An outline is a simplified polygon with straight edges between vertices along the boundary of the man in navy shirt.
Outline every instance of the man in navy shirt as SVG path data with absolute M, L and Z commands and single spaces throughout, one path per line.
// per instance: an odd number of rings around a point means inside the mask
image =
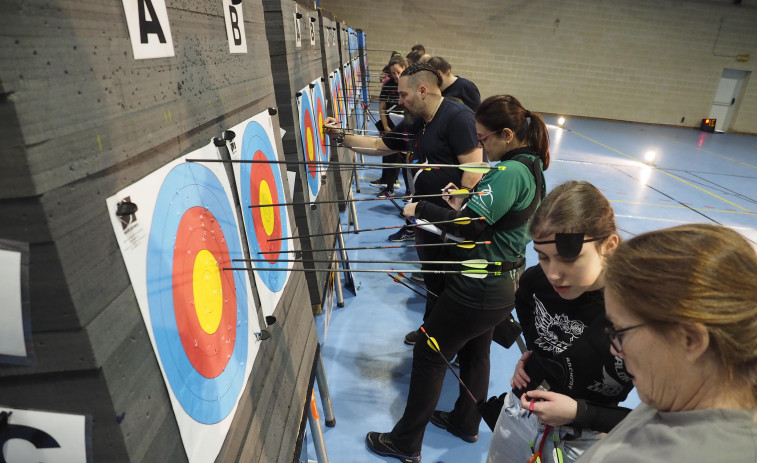
M 452 74 L 452 67 L 444 58 L 436 56 L 432 58 L 427 62 L 439 72 L 442 79 L 441 90 L 444 97 L 458 99 L 475 112 L 480 105 L 481 100 L 480 93 L 476 85 L 469 80 Z
M 483 154 L 477 139 L 474 113 L 463 104 L 443 97 L 440 89 L 441 79 L 434 68 L 427 63 L 418 63 L 409 67 L 401 74 L 398 84 L 399 102 L 410 115 L 414 116 L 412 122 L 405 120 L 381 137 L 370 137 L 355 135 L 340 136 L 339 129 L 335 127 L 326 129 L 327 133 L 341 142 L 344 146 L 362 154 L 386 156 L 409 148 L 412 153 L 413 162 L 452 165 L 483 161 Z M 472 190 L 481 178 L 480 174 L 453 168 L 442 168 L 430 170 L 413 169 L 412 174 L 416 195 L 440 194 L 450 181 L 459 187 Z M 416 247 L 420 260 L 429 261 L 443 260 L 444 246 Z M 423 276 L 428 290 L 435 294 L 440 294 L 443 287 L 443 275 L 427 274 Z M 419 229 L 416 233 L 416 243 L 441 243 L 441 237 Z M 405 343 L 414 344 L 422 335 L 417 332 L 410 332 L 405 339 Z M 424 320 L 435 303 L 435 298 L 428 295 Z M 426 199 L 443 207 L 450 207 L 441 197 Z M 432 270 L 441 269 L 441 266 L 423 264 L 422 269 Z M 337 120 L 328 118 L 325 125 L 333 125 Z

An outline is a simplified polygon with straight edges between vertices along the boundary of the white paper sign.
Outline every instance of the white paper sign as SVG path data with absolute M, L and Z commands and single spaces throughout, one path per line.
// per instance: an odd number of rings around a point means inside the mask
M 230 53 L 248 53 L 245 33 L 242 7 L 243 5 L 241 0 L 223 0 L 223 4 L 226 27 Z
M 48 412 L 14 409 L 0 405 L 0 413 L 10 413 L 7 425 L 0 430 L 0 447 L 1 455 L 6 463 L 26 463 L 31 462 L 54 463 L 62 462 L 69 463 L 87 463 L 86 434 L 86 417 L 82 415 L 74 415 Z
M 146 59 L 166 57 L 175 56 L 165 0 L 122 0 L 135 59 Z
M 0 249 L 0 298 L 1 302 L 0 307 L 0 355 L 5 355 L 23 357 L 27 356 L 23 326 L 21 287 L 21 252 Z
M 300 48 L 302 44 L 301 37 L 301 31 L 300 22 L 298 18 L 298 14 L 296 11 L 293 15 L 294 19 L 295 41 L 296 48 Z

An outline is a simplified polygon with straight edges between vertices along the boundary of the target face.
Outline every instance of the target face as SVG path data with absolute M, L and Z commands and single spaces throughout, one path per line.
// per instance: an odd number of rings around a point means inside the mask
M 315 118 L 317 136 L 319 143 L 320 154 L 319 161 L 327 163 L 329 150 L 326 142 L 327 138 L 324 131 L 325 109 L 325 102 L 322 89 L 320 82 L 316 81 L 313 91 L 314 112 Z M 325 165 L 321 165 L 321 170 L 325 170 Z
M 280 262 L 280 252 L 289 250 L 289 240 L 275 241 L 270 240 L 288 236 L 287 213 L 285 206 L 248 207 L 252 205 L 279 204 L 286 202 L 279 164 L 242 163 L 240 172 L 241 184 L 241 197 L 244 222 L 254 226 L 247 226 L 247 236 L 253 258 L 267 259 L 267 262 L 256 262 L 255 267 L 262 270 L 256 273 L 270 291 L 275 292 L 282 290 L 287 279 L 288 272 L 280 271 L 263 271 L 272 268 L 287 268 L 287 262 Z M 257 121 L 250 121 L 244 129 L 241 160 L 277 161 L 274 151 L 265 129 Z M 258 254 L 263 251 L 267 254 Z
M 300 103 L 300 130 L 304 159 L 306 163 L 306 172 L 308 184 L 310 192 L 313 196 L 317 196 L 320 188 L 320 180 L 318 164 L 314 163 L 318 161 L 320 148 L 318 143 L 316 129 L 314 126 L 314 112 L 309 99 L 307 90 L 303 90 L 299 99 Z
M 172 392 L 186 413 L 199 423 L 210 424 L 217 423 L 227 417 L 234 407 L 244 384 L 248 349 L 247 333 L 248 327 L 247 297 L 242 273 L 222 270 L 232 266 L 232 258 L 242 258 L 242 252 L 234 213 L 220 181 L 208 168 L 196 163 L 177 164 L 167 175 L 158 193 L 147 245 L 146 273 L 147 295 L 156 349 Z
M 348 63 L 345 68 L 345 80 L 346 92 L 347 106 L 348 110 L 352 110 L 353 94 L 353 71 L 351 63 Z
M 338 119 L 341 128 L 346 128 L 347 117 L 345 107 L 344 94 L 342 84 L 342 79 L 340 71 L 337 69 L 334 73 L 334 83 L 332 87 L 335 117 Z

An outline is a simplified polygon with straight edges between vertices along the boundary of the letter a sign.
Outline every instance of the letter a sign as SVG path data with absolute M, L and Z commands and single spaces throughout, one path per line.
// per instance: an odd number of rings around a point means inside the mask
M 165 0 L 122 0 L 133 49 L 134 59 L 144 59 L 170 57 L 175 56 Z
M 230 53 L 247 53 L 247 46 L 244 26 L 242 6 L 242 0 L 223 0 L 223 4 L 226 27 Z

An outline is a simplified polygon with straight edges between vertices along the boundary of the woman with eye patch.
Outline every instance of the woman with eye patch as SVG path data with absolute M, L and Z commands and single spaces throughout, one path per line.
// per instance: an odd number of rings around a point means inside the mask
M 609 341 L 605 331 L 607 324 L 604 303 L 604 262 L 614 251 L 619 243 L 613 211 L 607 199 L 591 183 L 571 181 L 555 187 L 535 212 L 530 229 L 540 264 L 526 270 L 521 277 L 516 295 L 516 309 L 528 349 L 518 362 L 511 380 L 512 391 L 504 395 L 504 404 L 494 427 L 487 462 L 525 463 L 537 455 L 540 462 L 571 462 L 628 414 L 629 410 L 618 405 L 634 387 L 622 360 L 611 353 Z
M 581 456 L 579 462 L 656 462 L 660 461 L 754 463 L 757 459 L 757 284 L 757 255 L 751 243 L 733 229 L 709 224 L 689 224 L 645 233 L 624 242 L 607 262 L 606 279 L 607 316 L 612 325 L 607 331 L 615 354 L 623 358 L 633 378 L 641 403 L 603 439 Z

